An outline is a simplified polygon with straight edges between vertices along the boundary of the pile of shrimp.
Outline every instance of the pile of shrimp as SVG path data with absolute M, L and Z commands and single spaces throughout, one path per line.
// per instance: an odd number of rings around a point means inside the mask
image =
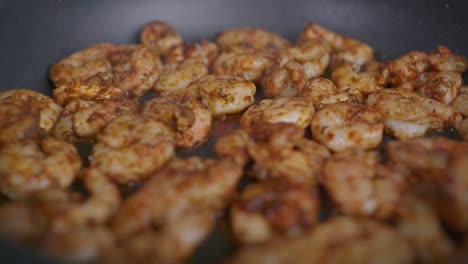
M 174 27 L 163 21 L 152 21 L 143 27 L 138 44 L 125 45 L 100 43 L 68 55 L 51 66 L 49 75 L 53 85 L 52 97 L 26 89 L 12 89 L 0 93 L 0 225 L 0 236 L 38 249 L 60 260 L 77 263 L 187 263 L 213 235 L 233 240 L 233 253 L 212 262 L 230 263 L 460 263 L 467 259 L 468 231 L 468 85 L 464 84 L 462 74 L 468 71 L 468 59 L 440 45 L 431 52 L 413 51 L 388 61 L 378 61 L 370 45 L 309 22 L 294 43 L 268 30 L 253 27 L 229 29 L 219 33 L 215 40 L 185 41 Z M 219 226 L 226 227 L 224 233 L 219 234 Z M 450 132 L 452 139 L 440 136 Z

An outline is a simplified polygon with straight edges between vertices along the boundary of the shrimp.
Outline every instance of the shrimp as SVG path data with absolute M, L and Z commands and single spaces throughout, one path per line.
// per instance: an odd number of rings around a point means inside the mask
M 436 215 L 428 204 L 422 200 L 416 197 L 405 195 L 401 201 L 400 206 L 398 206 L 396 215 L 397 231 L 403 235 L 409 242 L 415 251 L 420 263 L 447 263 L 448 258 L 454 253 L 455 247 L 454 243 L 447 237 Z
M 210 67 L 219 55 L 219 49 L 217 43 L 206 40 L 201 40 L 200 42 L 194 43 L 189 43 L 185 42 L 181 44 L 177 45 L 170 49 L 165 59 L 166 63 L 180 62 L 189 59 L 195 59 L 200 61 L 204 63 Z
M 418 79 L 421 74 L 426 71 L 429 67 L 428 55 L 426 53 L 418 51 L 413 51 L 393 60 L 388 63 L 387 64 L 382 71 L 381 76 L 379 81 L 381 85 L 388 85 L 391 87 L 396 87 L 407 84 L 411 85 L 412 82 Z
M 216 41 L 221 49 L 226 49 L 238 46 L 250 48 L 261 51 L 271 52 L 275 52 L 282 49 L 289 47 L 290 43 L 282 37 L 276 34 L 263 29 L 255 28 L 240 28 L 236 29 L 232 29 L 226 30 L 221 33 L 217 35 Z
M 194 59 L 190 59 L 177 63 L 169 63 L 165 65 L 164 70 L 161 74 L 159 78 L 156 82 L 154 86 L 154 90 L 161 92 L 173 92 L 181 90 L 187 87 L 192 83 L 197 81 L 199 79 L 208 74 L 208 68 L 202 61 Z
M 242 243 L 259 243 L 268 241 L 278 237 L 295 237 L 311 229 L 316 223 L 318 219 L 319 205 L 319 199 L 317 189 L 306 184 L 291 183 L 280 181 L 268 181 L 249 185 L 243 191 L 240 196 L 233 204 L 230 209 L 230 219 L 231 225 L 235 238 Z
M 242 77 L 250 81 L 255 82 L 260 81 L 266 69 L 270 68 L 274 63 L 273 57 L 268 54 L 263 53 L 254 51 L 247 49 L 240 49 L 222 52 L 215 61 L 212 67 L 212 72 L 216 75 L 229 75 Z
M 59 188 L 64 189 L 71 185 L 72 182 L 77 175 L 81 167 L 81 160 L 79 155 L 74 146 L 66 142 L 57 140 L 50 137 L 42 138 L 39 143 L 31 139 L 5 144 L 0 150 L 0 189 L 2 193 L 12 199 L 22 199 L 34 192 L 50 188 Z
M 29 138 L 36 138 L 42 135 L 47 134 L 51 131 L 57 121 L 62 110 L 62 108 L 53 102 L 51 98 L 33 91 L 24 89 L 15 89 L 6 91 L 0 93 L 0 143 L 8 143 Z
M 274 99 L 264 99 L 257 104 L 250 107 L 242 116 L 240 123 L 243 128 L 247 128 L 250 127 L 256 123 L 262 122 L 271 123 L 277 123 L 281 122 L 292 123 L 304 128 L 310 124 L 314 110 L 313 103 L 303 98 L 297 97 L 279 97 Z
M 211 126 L 212 117 L 208 109 L 198 101 L 188 96 L 171 95 L 163 97 L 159 97 L 146 102 L 143 109 L 142 116 L 161 122 L 175 132 L 175 141 L 176 145 L 187 148 L 200 143 L 208 137 Z
M 391 167 L 387 167 L 379 164 L 377 153 L 354 149 L 350 151 L 338 153 L 329 158 L 324 168 L 324 178 L 323 183 L 330 196 L 343 213 L 353 215 L 374 217 L 378 219 L 385 219 L 393 215 L 400 204 L 401 197 L 406 188 L 406 182 L 403 174 Z
M 286 179 L 286 181 L 313 184 L 321 177 L 324 161 L 330 156 L 330 152 L 323 146 L 313 141 L 304 138 L 304 129 L 293 124 L 281 123 L 274 124 L 260 123 L 248 129 L 250 137 L 246 144 L 248 153 L 251 158 L 254 162 L 252 173 L 255 177 L 262 180 L 269 179 Z
M 447 47 L 439 45 L 433 52 L 429 54 L 428 58 L 430 67 L 435 71 L 448 72 L 455 72 L 462 73 L 468 71 L 468 59 L 465 57 L 451 52 Z
M 320 39 L 312 39 L 303 41 L 292 47 L 288 49 L 287 53 L 290 57 L 299 62 L 302 66 L 306 75 L 307 79 L 317 77 L 323 74 L 328 66 L 330 59 L 330 55 L 331 49 L 329 45 L 324 41 Z
M 462 78 L 460 73 L 452 72 L 427 72 L 420 75 L 419 79 L 416 81 L 414 85 L 417 92 L 424 96 L 438 101 L 447 105 L 451 103 L 456 97 L 459 89 L 463 82 Z
M 140 39 L 141 43 L 145 44 L 152 48 L 154 51 L 163 56 L 168 54 L 171 49 L 172 48 L 183 43 L 183 39 L 172 26 L 165 22 L 159 21 L 153 21 L 146 24 L 143 28 L 140 34 Z
M 215 144 L 215 151 L 218 157 L 222 159 L 230 160 L 234 163 L 238 164 L 243 167 L 245 166 L 250 159 L 247 148 L 248 141 L 250 140 L 248 133 L 242 129 L 237 129 L 226 135 L 218 139 Z
M 317 24 L 311 23 L 305 24 L 304 30 L 299 37 L 298 43 L 309 40 L 314 40 L 319 39 L 324 41 L 331 46 L 332 50 L 331 54 L 330 65 L 332 69 L 343 64 L 354 64 L 361 65 L 373 59 L 374 54 L 372 48 L 366 44 L 355 39 L 337 34 Z
M 357 89 L 359 91 L 365 94 L 368 94 L 383 89 L 383 87 L 379 84 L 380 72 L 380 65 L 378 62 L 370 61 L 365 64 L 361 65 L 356 65 L 346 64 L 336 67 L 332 72 L 331 79 L 336 85 L 340 91 L 345 91 L 351 88 Z
M 162 64 L 157 55 L 148 47 L 144 45 L 132 46 L 120 46 L 109 44 L 98 44 L 77 52 L 63 59 L 52 66 L 49 74 L 55 85 L 54 94 L 54 98 L 57 103 L 61 105 L 66 105 L 71 99 L 94 100 L 102 100 L 119 98 L 123 96 L 138 97 L 142 95 L 152 87 L 157 79 L 162 68 Z M 90 64 L 105 65 L 105 67 L 89 67 Z
M 461 121 L 462 117 L 456 110 L 437 101 L 427 98 L 421 96 L 416 93 L 403 88 L 396 88 L 392 89 L 386 89 L 369 95 L 367 99 L 367 105 L 375 109 L 383 116 L 385 127 L 394 137 L 401 139 L 418 137 L 423 135 L 429 130 L 442 129 L 445 124 L 457 128 Z
M 279 60 L 279 63 L 268 69 L 262 79 L 262 84 L 261 84 L 265 97 L 269 98 L 278 97 L 276 96 L 291 97 L 295 96 L 302 90 L 306 83 L 307 78 L 302 65 L 294 60 L 291 60 L 286 57 Z
M 294 263 L 298 264 L 317 263 L 337 264 L 340 263 L 379 263 L 392 264 L 413 263 L 414 259 L 410 246 L 404 238 L 394 230 L 380 223 L 374 221 L 362 219 L 355 219 L 347 217 L 335 217 L 319 225 L 311 232 L 299 238 L 272 242 L 255 246 L 246 247 L 242 249 L 227 262 L 231 264 L 239 263 L 246 264 L 263 264 L 272 263 L 281 264 Z
M 352 103 L 343 102 L 329 105 L 316 112 L 311 121 L 311 129 L 313 138 L 326 146 L 333 151 L 341 151 L 352 148 L 370 149 L 379 145 L 382 140 L 384 126 L 382 116 L 376 111 L 369 107 L 363 105 Z
M 119 183 L 126 183 L 141 180 L 147 178 L 152 172 L 160 167 L 170 159 L 174 154 L 174 135 L 165 125 L 161 123 L 148 118 L 141 117 L 137 115 L 121 115 L 108 124 L 103 131 L 97 138 L 97 142 L 93 147 L 90 159 L 90 164 L 91 168 L 97 169 L 104 173 L 111 179 Z
M 465 118 L 468 117 L 468 85 L 464 85 L 459 88 L 457 94 L 456 98 L 451 102 L 450 106 L 454 108 L 464 116 Z
M 468 198 L 467 194 L 468 178 L 467 170 L 468 158 L 468 143 L 456 141 L 438 137 L 432 138 L 413 139 L 389 142 L 387 146 L 387 156 L 390 162 L 396 164 L 405 170 L 410 172 L 411 179 L 415 184 L 419 185 L 423 183 L 432 186 L 433 193 L 429 192 L 429 196 L 435 196 L 431 200 L 437 211 L 444 221 L 447 224 L 455 230 L 464 231 L 468 230 Z
M 64 140 L 70 142 L 74 142 L 79 139 L 90 140 L 94 140 L 104 127 L 115 118 L 123 114 L 135 114 L 139 112 L 139 104 L 134 100 L 123 99 L 119 100 L 91 101 L 81 100 L 77 100 L 71 100 L 64 108 L 59 119 L 54 127 L 53 134 L 57 139 Z
M 136 193 L 128 198 L 124 203 L 113 220 L 112 227 L 119 238 L 124 238 L 152 224 L 156 226 L 163 226 L 176 219 L 181 219 L 187 213 L 205 210 L 214 213 L 224 208 L 236 190 L 237 183 L 242 175 L 242 168 L 236 164 L 225 160 L 214 160 L 192 157 L 184 160 L 180 159 L 174 160 L 158 172 Z
M 241 77 L 227 76 L 220 76 L 208 75 L 195 84 L 199 91 L 202 103 L 208 108 L 213 116 L 220 116 L 230 114 L 234 114 L 240 112 L 254 103 L 254 97 L 256 90 L 256 86 L 251 82 Z

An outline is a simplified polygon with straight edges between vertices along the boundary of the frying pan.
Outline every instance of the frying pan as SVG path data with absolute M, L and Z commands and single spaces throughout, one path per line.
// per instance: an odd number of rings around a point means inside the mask
M 280 34 L 293 41 L 301 31 L 306 22 L 313 21 L 340 33 L 359 39 L 374 47 L 378 59 L 387 60 L 403 54 L 411 50 L 420 50 L 429 51 L 441 44 L 461 54 L 468 55 L 468 0 L 452 1 L 403 0 L 389 1 L 378 0 L 370 1 L 358 0 L 354 1 L 336 0 L 321 1 L 277 0 L 244 1 L 210 0 L 189 1 L 177 0 L 168 1 L 84 0 L 79 1 L 67 0 L 0 0 L 0 91 L 21 87 L 29 88 L 50 95 L 52 88 L 47 76 L 50 65 L 66 55 L 98 42 L 126 43 L 137 42 L 140 28 L 149 21 L 156 19 L 166 21 L 173 25 L 186 40 L 195 40 L 203 38 L 213 38 L 219 32 L 227 28 L 250 26 L 262 27 Z M 0 263 L 51 263 L 51 260 L 42 257 L 28 249 L 22 248 L 5 241 L 0 241 Z M 214 232 L 193 258 L 192 263 L 214 263 L 229 251 L 230 246 L 218 232 Z

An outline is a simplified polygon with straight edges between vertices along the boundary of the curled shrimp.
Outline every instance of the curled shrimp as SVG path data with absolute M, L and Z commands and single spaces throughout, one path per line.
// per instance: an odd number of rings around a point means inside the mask
M 213 116 L 220 116 L 230 114 L 234 114 L 240 112 L 254 103 L 254 97 L 256 90 L 255 84 L 241 77 L 227 76 L 218 76 L 210 75 L 203 78 L 195 84 L 199 91 L 202 103 L 208 108 Z
M 11 199 L 21 199 L 34 192 L 50 188 L 60 188 L 64 189 L 71 185 L 72 182 L 77 175 L 81 167 L 81 160 L 79 155 L 74 146 L 66 142 L 60 141 L 50 137 L 45 137 L 38 143 L 30 139 L 3 145 L 0 151 L 0 191 Z
M 24 89 L 14 89 L 0 93 L 0 143 L 6 143 L 29 138 L 35 138 L 41 135 L 50 133 L 58 119 L 62 109 L 59 105 L 55 104 L 51 98 L 33 91 Z
M 194 59 L 189 59 L 179 62 L 169 63 L 165 65 L 164 69 L 159 78 L 154 85 L 154 90 L 161 92 L 175 92 L 184 89 L 204 76 L 208 74 L 208 69 L 205 63 L 200 60 Z
M 104 173 L 113 180 L 120 183 L 124 183 L 141 180 L 148 177 L 152 172 L 160 167 L 174 155 L 174 135 L 164 124 L 148 118 L 141 117 L 137 115 L 121 115 L 108 124 L 98 137 L 97 142 L 93 147 L 90 159 L 90 164 L 91 168 L 97 169 Z
M 306 75 L 307 79 L 317 77 L 323 74 L 327 68 L 329 64 L 330 60 L 330 46 L 324 41 L 320 39 L 309 39 L 311 40 L 300 41 L 297 45 L 290 48 L 287 53 L 290 57 L 299 62 L 302 66 Z
M 59 119 L 54 127 L 53 134 L 56 138 L 70 142 L 73 142 L 79 139 L 95 139 L 105 126 L 116 117 L 123 114 L 128 114 L 137 113 L 139 110 L 139 106 L 137 102 L 133 100 L 128 100 L 123 99 L 119 100 L 92 101 L 78 100 L 71 100 L 64 108 Z
M 272 32 L 263 29 L 255 28 L 240 28 L 236 29 L 225 30 L 217 36 L 216 41 L 221 49 L 227 49 L 231 47 L 236 47 L 238 46 L 243 47 L 250 48 L 261 51 L 274 52 L 278 50 L 286 48 L 290 46 L 290 44 L 287 40 L 280 36 Z
M 119 238 L 124 238 L 152 225 L 163 226 L 176 219 L 181 219 L 185 214 L 202 210 L 214 213 L 224 208 L 234 193 L 238 181 L 243 173 L 241 167 L 229 161 L 221 160 L 217 161 L 192 157 L 184 160 L 178 159 L 172 161 L 166 166 L 160 170 L 136 193 L 126 200 L 113 220 L 113 229 Z
M 451 103 L 456 97 L 459 89 L 463 82 L 462 78 L 460 73 L 452 72 L 427 72 L 420 75 L 419 79 L 416 81 L 414 85 L 417 92 L 424 96 L 438 101 L 443 103 L 447 105 Z
M 336 85 L 339 91 L 345 91 L 351 88 L 357 89 L 359 91 L 365 94 L 368 94 L 382 89 L 383 87 L 379 84 L 380 72 L 380 65 L 378 62 L 370 61 L 365 64 L 361 65 L 356 65 L 346 64 L 336 67 L 332 72 L 331 79 Z
M 240 122 L 242 127 L 246 128 L 250 127 L 256 123 L 262 122 L 271 123 L 280 123 L 278 122 L 292 123 L 304 128 L 309 126 L 314 110 L 313 103 L 303 98 L 297 97 L 279 97 L 274 99 L 264 99 L 257 104 L 250 107 L 242 116 Z
M 399 205 L 401 197 L 405 190 L 406 186 L 404 175 L 400 174 L 396 169 L 380 165 L 377 153 L 373 152 L 367 152 L 360 150 L 352 150 L 350 151 L 338 153 L 329 158 L 324 168 L 324 177 L 323 184 L 334 202 L 336 203 L 340 210 L 347 214 L 353 215 L 374 217 L 380 219 L 386 219 L 394 214 Z
M 243 248 L 226 263 L 259 264 L 278 263 L 282 264 L 291 263 L 303 264 L 310 263 L 348 263 L 352 264 L 356 263 L 376 263 L 399 264 L 404 263 L 408 264 L 414 262 L 414 257 L 409 244 L 398 232 L 380 223 L 369 220 L 338 216 L 328 220 L 318 226 L 311 232 L 295 239 L 283 240 Z
M 183 96 L 173 95 L 171 96 L 159 97 L 146 102 L 143 109 L 143 116 L 147 117 L 160 122 L 164 124 L 175 132 L 175 141 L 178 146 L 185 147 L 190 147 L 200 143 L 207 138 L 211 127 L 212 118 L 210 112 L 203 104 L 189 96 Z
M 446 124 L 457 128 L 462 118 L 460 114 L 456 110 L 437 101 L 427 98 L 421 96 L 416 93 L 403 88 L 395 88 L 393 89 L 386 89 L 369 95 L 367 99 L 367 105 L 378 111 L 384 119 L 385 128 L 394 136 L 399 139 L 404 138 L 410 138 L 422 136 L 429 130 L 442 129 Z
M 418 51 L 413 51 L 391 61 L 386 65 L 382 71 L 381 76 L 379 81 L 383 85 L 387 84 L 391 87 L 396 87 L 407 84 L 411 85 L 411 83 L 419 78 L 419 76 L 429 68 L 428 56 L 426 53 Z
M 363 105 L 352 103 L 342 102 L 328 105 L 316 112 L 311 121 L 311 129 L 313 138 L 326 146 L 333 151 L 341 151 L 352 148 L 370 149 L 379 145 L 382 140 L 384 127 L 382 117 L 378 112 L 369 107 Z
M 450 106 L 454 108 L 459 112 L 465 117 L 468 117 L 468 85 L 464 85 L 459 88 L 457 93 L 457 97 L 451 102 Z
M 290 60 L 290 59 L 286 57 L 279 60 L 279 63 L 268 69 L 262 79 L 262 87 L 264 94 L 267 98 L 271 98 L 279 96 L 288 97 L 292 97 L 297 95 L 303 88 L 307 80 L 307 78 L 302 65 L 294 60 Z
M 438 46 L 434 51 L 429 54 L 428 58 L 430 67 L 435 71 L 450 72 L 457 72 L 461 73 L 468 70 L 468 59 L 465 57 L 454 53 L 444 46 Z
M 140 34 L 140 39 L 141 43 L 146 44 L 159 54 L 165 56 L 170 50 L 170 49 L 182 43 L 183 41 L 181 37 L 173 27 L 167 23 L 162 21 L 153 21 L 146 24 L 143 28 Z
M 218 157 L 223 159 L 230 160 L 235 163 L 240 165 L 242 167 L 246 165 L 250 158 L 247 148 L 248 141 L 250 140 L 249 134 L 245 130 L 241 129 L 237 129 L 228 134 L 223 136 L 216 141 L 215 146 L 215 151 Z
M 165 63 L 180 62 L 189 59 L 195 59 L 200 61 L 204 63 L 210 67 L 219 55 L 219 49 L 217 43 L 206 40 L 201 40 L 200 42 L 194 43 L 189 43 L 185 42 L 181 44 L 175 46 L 170 49 L 165 59 Z
M 450 140 L 445 138 L 436 137 L 432 138 L 410 139 L 406 140 L 389 142 L 387 149 L 387 156 L 390 162 L 396 164 L 406 171 L 410 171 L 411 181 L 418 185 L 425 184 L 432 187 L 427 195 L 429 196 L 430 200 L 445 223 L 455 230 L 462 231 L 468 230 L 468 206 L 467 187 L 468 179 L 467 175 L 468 153 L 468 143 L 464 142 Z
M 319 200 L 317 190 L 313 187 L 306 184 L 291 183 L 280 181 L 268 181 L 249 185 L 243 191 L 240 196 L 233 204 L 230 209 L 230 218 L 231 226 L 234 235 L 237 240 L 243 243 L 258 243 L 265 242 L 280 237 L 295 237 L 311 229 L 316 223 L 318 218 L 319 204 Z

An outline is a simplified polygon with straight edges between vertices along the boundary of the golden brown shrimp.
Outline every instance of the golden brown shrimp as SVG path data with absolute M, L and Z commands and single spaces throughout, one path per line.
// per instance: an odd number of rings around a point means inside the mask
M 21 199 L 34 192 L 50 188 L 60 188 L 65 189 L 70 185 L 79 172 L 81 165 L 81 159 L 74 146 L 66 142 L 57 140 L 53 138 L 46 137 L 38 143 L 31 139 L 5 144 L 0 150 L 0 189 L 2 193 L 12 199 Z
M 54 127 L 53 134 L 56 138 L 70 142 L 73 142 L 79 139 L 94 140 L 104 127 L 115 118 L 123 114 L 135 114 L 139 112 L 139 104 L 134 100 L 123 99 L 119 100 L 91 101 L 77 100 L 71 100 L 64 108 L 59 119 Z
M 226 135 L 218 139 L 215 144 L 215 151 L 218 157 L 224 159 L 230 160 L 239 165 L 242 166 L 246 165 L 250 158 L 247 149 L 247 144 L 250 139 L 248 134 L 245 130 L 241 129 L 237 129 Z
M 148 118 L 141 117 L 137 115 L 121 115 L 108 124 L 101 134 L 97 137 L 97 142 L 93 147 L 90 159 L 90 166 L 101 171 L 113 180 L 120 183 L 126 183 L 141 180 L 147 178 L 152 172 L 160 167 L 174 155 L 174 135 L 164 124 Z
M 451 52 L 447 47 L 439 45 L 433 52 L 429 54 L 428 58 L 430 67 L 435 71 L 448 72 L 455 72 L 462 73 L 468 71 L 468 59 L 465 57 Z
M 163 55 L 167 55 L 170 49 L 182 43 L 183 41 L 181 37 L 172 26 L 165 22 L 161 21 L 153 21 L 146 24 L 143 28 L 140 34 L 140 39 L 141 43 L 146 44 L 159 54 L 165 56 Z
M 386 65 L 382 71 L 380 79 L 380 85 L 388 85 L 391 87 L 396 87 L 407 84 L 411 85 L 412 82 L 418 79 L 420 74 L 421 74 L 427 70 L 429 66 L 428 56 L 426 53 L 418 51 L 413 51 L 391 61 Z
M 370 149 L 379 145 L 382 140 L 384 126 L 382 116 L 376 111 L 369 107 L 363 105 L 352 103 L 342 102 L 328 105 L 315 113 L 311 122 L 311 129 L 313 138 L 326 146 L 333 151 L 341 151 L 352 148 Z
M 20 140 L 30 138 L 36 138 L 41 135 L 48 134 L 52 129 L 57 121 L 62 110 L 61 107 L 54 103 L 52 99 L 42 94 L 30 90 L 22 89 L 15 89 L 6 91 L 0 93 L 0 143 L 9 143 Z
M 200 61 L 204 63 L 210 67 L 219 55 L 219 49 L 217 43 L 206 40 L 201 40 L 200 42 L 194 43 L 189 43 L 185 42 L 181 44 L 177 45 L 170 49 L 165 59 L 165 63 L 180 62 L 189 59 L 195 59 Z
M 159 78 L 154 85 L 154 90 L 161 92 L 175 92 L 184 89 L 204 76 L 208 74 L 208 68 L 205 63 L 200 60 L 196 59 L 189 59 L 179 62 L 169 63 L 165 65 L 164 69 Z
M 287 264 L 291 263 L 300 264 L 318 263 L 331 264 L 347 263 L 352 264 L 357 263 L 361 264 L 366 263 L 396 264 L 413 263 L 414 259 L 410 246 L 404 238 L 394 230 L 379 223 L 370 220 L 347 218 L 349 217 L 335 217 L 321 224 L 308 234 L 296 239 L 277 241 L 260 245 L 247 247 L 242 249 L 227 262 L 231 264 L 239 263 L 246 264 Z
M 255 84 L 241 77 L 227 76 L 220 76 L 208 75 L 195 84 L 194 86 L 198 87 L 202 103 L 208 108 L 213 116 L 220 116 L 230 114 L 234 114 L 240 112 L 254 103 L 254 97 L 256 90 Z
M 406 188 L 406 182 L 404 176 L 395 169 L 391 167 L 381 166 L 376 152 L 367 152 L 360 150 L 353 150 L 334 154 L 327 162 L 324 168 L 324 178 L 323 183 L 329 194 L 340 210 L 346 214 L 361 216 L 368 216 L 380 219 L 385 219 L 393 215 L 400 204 L 401 197 Z
M 202 142 L 208 137 L 211 127 L 212 117 L 208 109 L 203 104 L 189 96 L 181 95 L 168 95 L 170 96 L 159 97 L 146 102 L 142 111 L 143 116 L 153 119 L 162 123 L 175 132 L 175 141 L 178 146 L 189 148 Z
M 367 105 L 373 108 L 381 114 L 384 119 L 385 128 L 394 136 L 399 139 L 406 138 L 412 138 L 422 136 L 429 130 L 433 130 L 442 129 L 445 124 L 457 128 L 461 121 L 462 117 L 454 108 L 447 106 L 437 101 L 421 96 L 416 93 L 403 88 L 395 88 L 393 89 L 386 89 L 369 95 L 367 99 Z
M 291 45 L 287 40 L 280 36 L 272 32 L 263 29 L 257 28 L 240 28 L 236 29 L 232 29 L 226 30 L 217 35 L 216 41 L 221 49 L 226 49 L 238 46 L 250 48 L 261 51 L 271 52 L 275 52 L 281 49 L 287 48 Z
M 287 51 L 288 56 L 297 61 L 301 64 L 304 70 L 307 79 L 317 77 L 323 74 L 327 68 L 329 64 L 330 60 L 330 52 L 331 50 L 330 45 L 321 39 L 310 39 L 299 42 L 297 45 L 290 48 Z
M 380 66 L 378 62 L 370 61 L 365 64 L 359 65 L 344 64 L 335 68 L 332 72 L 331 79 L 336 85 L 338 89 L 342 92 L 352 88 L 356 89 L 361 92 L 367 94 L 381 90 L 383 87 L 379 84 L 380 72 Z
M 318 219 L 319 205 L 319 197 L 316 189 L 308 184 L 296 183 L 290 183 L 286 181 L 277 181 L 273 180 L 249 185 L 243 191 L 240 196 L 233 204 L 230 209 L 230 218 L 231 228 L 236 239 L 242 243 L 259 243 L 282 237 L 295 237 L 311 229 L 316 223 Z
M 450 140 L 445 138 L 423 138 L 389 142 L 387 149 L 387 154 L 389 161 L 396 164 L 406 170 L 410 172 L 411 180 L 418 185 L 422 183 L 432 186 L 433 192 L 429 191 L 429 196 L 433 204 L 444 221 L 455 230 L 464 231 L 468 230 L 468 198 L 467 194 L 468 178 L 467 169 L 468 159 L 468 143 Z
M 427 72 L 420 75 L 419 79 L 414 83 L 414 87 L 417 92 L 424 96 L 428 98 L 434 99 L 447 105 L 451 103 L 456 97 L 461 86 L 463 82 L 462 78 L 460 73 L 452 72 Z
M 273 99 L 264 99 L 257 104 L 250 107 L 242 116 L 240 122 L 242 127 L 246 128 L 250 127 L 256 123 L 264 122 L 269 123 L 280 123 L 278 122 L 292 123 L 304 128 L 310 125 L 310 123 L 314 110 L 313 103 L 303 98 L 297 97 L 280 97 Z
M 450 106 L 454 108 L 464 116 L 465 118 L 468 117 L 468 85 L 464 85 L 459 88 L 457 93 L 457 97 L 453 100 Z
M 275 65 L 268 69 L 262 79 L 262 83 L 261 84 L 265 97 L 269 98 L 273 98 L 279 96 L 287 97 L 291 97 L 295 96 L 300 92 L 301 92 L 306 83 L 307 79 L 308 79 L 301 64 L 294 60 L 292 60 L 286 57 L 280 58 L 278 64 Z
M 192 157 L 185 160 L 174 160 L 157 173 L 135 194 L 128 198 L 118 212 L 113 221 L 113 229 L 119 238 L 123 238 L 151 225 L 163 226 L 175 219 L 181 219 L 186 213 L 204 210 L 215 212 L 224 208 L 234 193 L 239 179 L 242 175 L 242 168 L 234 163 L 224 160 L 217 161 Z

